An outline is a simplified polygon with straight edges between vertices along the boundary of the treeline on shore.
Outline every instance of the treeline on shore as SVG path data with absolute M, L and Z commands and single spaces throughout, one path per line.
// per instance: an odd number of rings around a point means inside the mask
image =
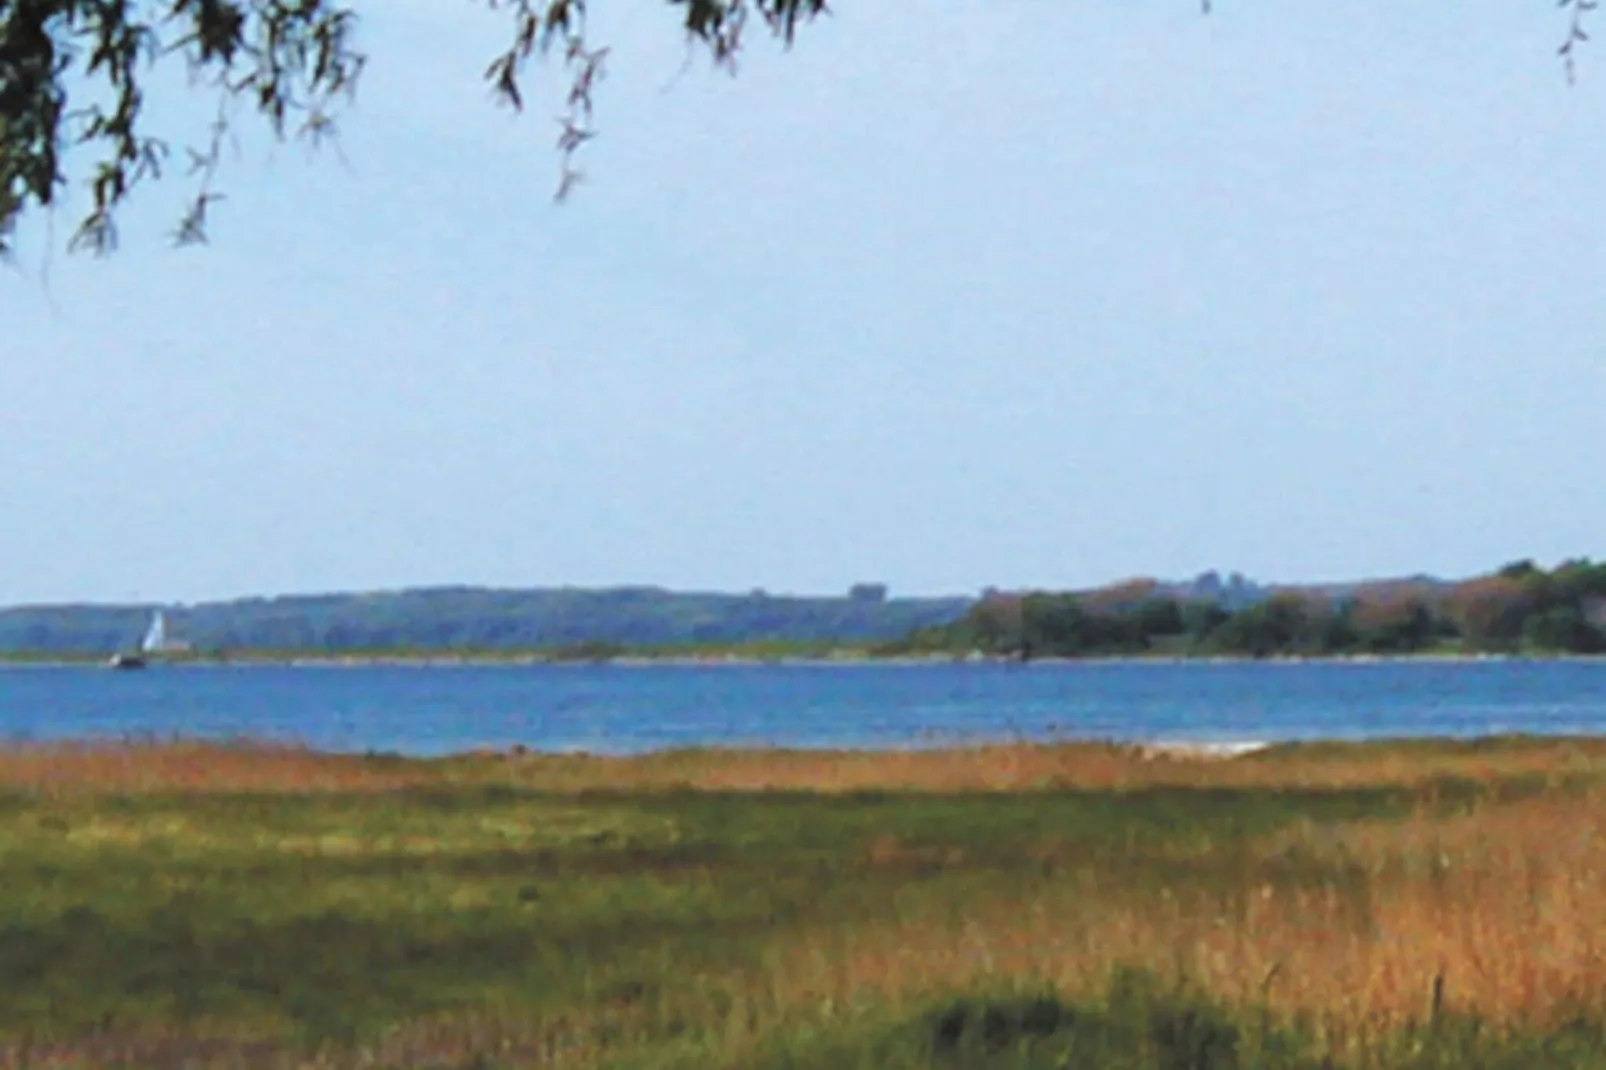
M 735 647 L 757 644 L 803 645 L 828 641 L 859 645 L 890 640 L 962 617 L 975 597 L 893 597 L 882 584 L 862 583 L 837 596 L 791 596 L 756 590 L 746 593 L 675 592 L 653 587 L 511 589 L 444 587 L 383 592 L 248 598 L 187 605 L 53 605 L 0 609 L 0 655 L 12 658 L 101 658 L 136 645 L 157 608 L 165 613 L 168 636 L 191 657 L 232 656 L 253 652 L 278 656 L 491 655 L 545 650 L 585 659 L 646 649 Z
M 1215 600 L 1175 596 L 1156 580 L 1133 580 L 1091 592 L 989 592 L 957 622 L 918 630 L 899 642 L 881 645 L 876 652 L 890 655 L 949 652 L 1020 658 L 1148 655 L 1254 657 L 1442 654 L 1606 654 L 1606 566 L 1585 558 L 1566 561 L 1549 571 L 1527 560 L 1510 564 L 1495 573 L 1458 583 L 1416 579 L 1354 586 L 1337 593 L 1325 588 L 1281 588 L 1255 603 L 1231 611 Z
M 133 645 L 158 607 L 180 641 L 163 655 L 170 660 L 494 660 L 595 661 L 628 659 L 773 661 L 910 657 L 1308 657 L 1515 654 L 1606 655 L 1606 564 L 1580 557 L 1547 569 L 1525 560 L 1473 579 L 1451 583 L 1425 576 L 1339 585 L 1261 586 L 1234 574 L 1225 583 L 1213 572 L 1179 584 L 1143 578 L 1083 591 L 984 591 L 980 597 L 890 598 L 882 584 L 859 584 L 839 598 L 678 592 L 649 588 L 510 590 L 443 588 L 380 593 L 258 598 L 185 606 L 36 606 L 0 610 L 0 656 L 10 661 L 96 659 Z

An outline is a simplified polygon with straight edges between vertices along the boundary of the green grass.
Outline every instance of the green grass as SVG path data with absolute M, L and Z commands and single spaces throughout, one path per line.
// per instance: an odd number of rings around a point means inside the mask
M 383 796 L 143 796 L 62 801 L 12 796 L 0 812 L 0 859 L 9 880 L 0 897 L 0 1033 L 66 1036 L 108 1019 L 125 1024 L 212 1020 L 291 1030 L 309 1039 L 366 1037 L 399 1018 L 512 1001 L 542 1012 L 572 1008 L 611 988 L 656 990 L 670 983 L 665 967 L 695 963 L 724 971 L 756 965 L 764 938 L 782 926 L 920 910 L 963 893 L 994 894 L 1045 877 L 1022 860 L 1021 847 L 1050 840 L 1111 863 L 1148 845 L 1219 840 L 1268 830 L 1298 814 L 1328 819 L 1397 811 L 1404 793 L 1375 791 L 1258 798 L 1243 792 L 1152 791 L 1123 797 L 1069 793 L 1033 797 L 761 796 L 556 797 L 498 788 Z M 855 863 L 866 842 L 894 836 L 916 857 L 909 868 L 865 869 Z M 932 848 L 963 852 L 947 861 L 920 862 Z
M 791 1067 L 1318 1067 L 1319 1044 L 1292 1024 L 1268 1022 L 1135 974 L 1116 980 L 1102 1001 L 1080 1002 L 1043 990 L 837 1005 L 782 1005 L 765 994 L 789 947 L 830 947 L 835 934 L 895 924 L 962 924 L 976 904 L 1045 904 L 1072 912 L 1089 881 L 1114 882 L 1135 898 L 1169 896 L 1236 909 L 1248 881 L 1291 887 L 1335 887 L 1356 880 L 1344 860 L 1294 853 L 1251 859 L 1248 846 L 1287 828 L 1402 818 L 1426 805 L 1462 809 L 1499 795 L 1473 781 L 1331 790 L 1151 787 L 1115 792 L 1063 790 L 1019 794 L 546 792 L 531 786 L 440 783 L 428 787 L 364 794 L 8 794 L 0 803 L 0 1048 L 79 1052 L 93 1065 L 183 1063 L 204 1037 L 262 1044 L 264 1066 L 285 1053 L 350 1061 L 440 1024 L 442 1065 L 534 1065 L 565 1053 L 578 1064 Z M 1448 1030 L 1425 1049 L 1402 1040 L 1388 1067 L 1595 1065 L 1603 1046 L 1583 1027 L 1535 1048 L 1454 1032 L 1458 1063 L 1442 1061 Z M 1545 790 L 1539 779 L 1513 795 Z
M 827 1034 L 806 1027 L 772 1039 L 748 1065 L 753 1070 L 1177 1070 L 1322 1070 L 1333 1066 L 1309 1022 L 1282 1023 L 1265 1014 L 1236 1012 L 1189 988 L 1164 984 L 1140 970 L 1114 976 L 1102 999 L 1072 1003 L 1048 991 L 1002 992 L 941 1000 L 901 1018 L 873 1008 Z M 1597 1027 L 1579 1023 L 1551 1032 L 1526 1035 L 1495 1035 L 1472 1020 L 1447 1020 L 1384 1037 L 1366 1062 L 1396 1070 L 1551 1070 L 1606 1067 L 1606 1038 Z

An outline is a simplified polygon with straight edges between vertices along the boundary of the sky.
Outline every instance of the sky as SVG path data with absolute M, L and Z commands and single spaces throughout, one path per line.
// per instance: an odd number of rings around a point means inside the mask
M 592 39 L 612 46 L 584 186 L 554 205 L 559 68 L 533 68 L 527 113 L 496 107 L 479 76 L 506 36 L 504 19 L 464 0 L 357 0 L 369 68 L 336 150 L 279 144 L 247 125 L 226 165 L 210 246 L 174 251 L 164 241 L 189 189 L 181 178 L 144 189 L 123 219 L 121 250 L 105 261 L 63 252 L 76 205 L 25 222 L 15 263 L 0 271 L 0 602 L 172 600 L 439 584 L 604 585 L 826 593 L 871 580 L 904 594 L 1091 585 L 1139 574 L 1180 579 L 1214 567 L 1276 582 L 1484 572 L 1513 559 L 1606 555 L 1606 422 L 1606 208 L 1606 45 L 1587 46 L 1571 87 L 1556 56 L 1567 15 L 1545 4 L 1214 4 L 1067 4 L 1043 0 L 841 0 L 787 52 L 754 34 L 736 79 L 688 51 L 670 6 L 594 3 Z M 169 80 L 154 113 L 174 140 L 199 139 L 208 110 Z

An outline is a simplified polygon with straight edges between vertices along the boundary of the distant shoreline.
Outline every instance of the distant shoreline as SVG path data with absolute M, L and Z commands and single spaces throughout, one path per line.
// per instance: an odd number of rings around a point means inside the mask
M 950 665 L 1033 667 L 1196 665 L 1288 665 L 1311 664 L 1362 665 L 1374 664 L 1573 663 L 1606 662 L 1606 653 L 1512 653 L 1435 651 L 1419 653 L 1294 655 L 1180 654 L 1171 653 L 1075 656 L 1048 655 L 1024 660 L 1014 656 L 989 654 L 907 654 L 881 655 L 853 652 L 833 655 L 663 654 L 628 654 L 593 657 L 518 653 L 500 654 L 409 653 L 405 654 L 247 654 L 149 659 L 147 668 L 160 670 L 268 667 L 295 668 L 435 667 L 440 668 L 548 667 L 687 668 L 807 667 L 814 668 L 902 667 L 915 668 Z M 97 655 L 71 657 L 0 653 L 0 669 L 109 669 L 108 658 Z

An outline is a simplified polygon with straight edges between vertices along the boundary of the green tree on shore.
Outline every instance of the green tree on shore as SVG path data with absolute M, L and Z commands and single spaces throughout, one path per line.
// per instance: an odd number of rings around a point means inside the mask
M 1432 585 L 1417 581 L 1364 585 L 1351 594 L 1331 595 L 1316 589 L 1285 589 L 1235 610 L 1223 604 L 1224 591 L 1212 589 L 1204 595 L 1177 598 L 1153 582 L 1139 590 L 1128 583 L 1086 592 L 1036 592 L 984 598 L 957 623 L 922 633 L 919 649 L 965 651 L 1024 657 L 1078 657 L 1151 653 L 1217 655 L 1249 657 L 1360 655 L 1407 655 L 1432 650 L 1480 653 L 1606 654 L 1606 565 L 1578 558 L 1548 571 L 1528 561 L 1457 584 Z

